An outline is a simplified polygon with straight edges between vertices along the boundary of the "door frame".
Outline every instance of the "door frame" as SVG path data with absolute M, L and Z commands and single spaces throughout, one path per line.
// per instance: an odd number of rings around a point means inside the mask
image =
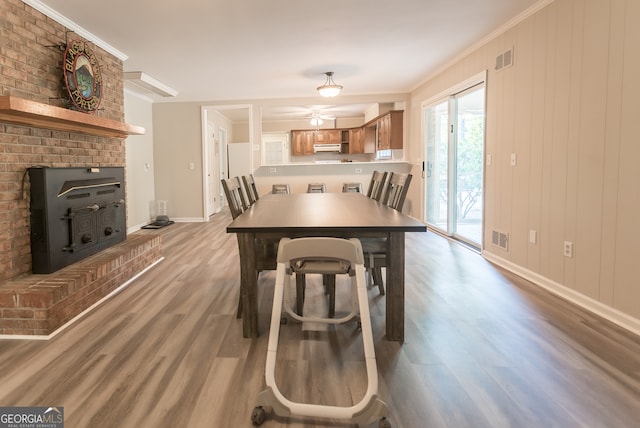
M 446 100 L 450 103 L 452 97 L 469 89 L 480 84 L 484 84 L 485 91 L 484 104 L 483 149 L 482 188 L 482 216 L 481 227 L 483 232 L 481 242 L 479 244 L 481 251 L 484 246 L 484 240 L 485 208 L 486 168 L 484 168 L 484 159 L 486 146 L 487 102 L 487 71 L 486 69 L 468 78 L 429 98 L 421 103 L 421 117 L 420 121 L 421 125 L 422 157 L 425 163 L 427 162 L 426 137 L 426 128 L 424 118 L 425 110 L 439 101 Z M 423 202 L 422 207 L 422 217 L 426 222 L 427 206 L 426 190 L 427 186 L 426 177 L 423 181 L 422 198 Z M 470 243 L 455 234 L 451 235 L 449 234 L 451 218 L 450 206 L 447 221 L 447 230 L 445 236 L 455 239 L 470 245 Z M 451 176 L 453 172 L 450 167 L 454 159 L 449 159 L 448 180 L 455 179 Z M 449 123 L 452 124 L 452 118 L 451 105 L 449 105 Z M 440 229 L 434 229 L 430 227 L 430 229 L 441 233 Z M 449 140 L 453 136 L 449 134 Z M 447 142 L 450 146 L 451 141 Z M 447 202 L 451 204 L 452 200 Z
M 205 105 L 201 106 L 201 124 L 203 169 L 202 180 L 202 206 L 203 208 L 202 213 L 204 221 L 209 221 L 209 204 L 210 186 L 207 178 L 209 173 L 215 173 L 215 171 L 210 171 L 208 157 L 211 149 L 208 136 L 209 120 L 209 111 L 216 111 L 223 115 L 225 110 L 246 110 L 246 115 L 249 131 L 249 142 L 253 148 L 254 132 L 253 109 L 253 104 L 223 104 L 221 105 Z M 222 162 L 226 163 L 226 150 L 222 153 L 223 148 L 221 146 L 220 149 L 215 155 L 215 160 L 213 163 L 218 165 Z M 215 195 L 221 195 L 222 189 L 219 179 L 213 181 Z M 251 166 L 253 163 L 253 150 L 251 150 L 250 157 Z M 219 206 L 224 206 L 224 201 L 220 201 Z M 216 132 L 218 127 L 216 126 Z

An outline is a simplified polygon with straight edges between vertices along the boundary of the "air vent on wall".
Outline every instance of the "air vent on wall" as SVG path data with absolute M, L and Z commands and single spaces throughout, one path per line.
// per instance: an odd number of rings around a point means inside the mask
M 495 70 L 497 71 L 510 66 L 513 65 L 513 53 L 514 49 L 512 46 L 512 48 L 501 54 L 496 57 L 496 61 Z
M 505 233 L 493 230 L 492 233 L 492 244 L 496 245 L 503 249 L 508 251 L 508 245 L 509 237 L 508 233 Z

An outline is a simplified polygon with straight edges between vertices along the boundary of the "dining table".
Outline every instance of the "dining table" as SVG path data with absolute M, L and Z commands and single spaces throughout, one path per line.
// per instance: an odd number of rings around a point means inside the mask
M 261 197 L 228 225 L 226 232 L 237 234 L 240 262 L 240 285 L 243 331 L 243 337 L 254 338 L 259 336 L 258 313 L 258 258 L 256 240 L 269 239 L 323 236 L 350 238 L 378 237 L 386 239 L 386 340 L 404 342 L 405 256 L 405 232 L 426 232 L 426 225 L 415 219 L 362 194 L 345 192 L 341 193 L 310 193 L 268 194 Z

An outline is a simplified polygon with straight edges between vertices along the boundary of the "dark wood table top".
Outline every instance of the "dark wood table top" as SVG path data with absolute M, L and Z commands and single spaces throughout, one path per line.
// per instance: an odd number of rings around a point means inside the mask
M 354 234 L 361 232 L 426 232 L 426 225 L 416 220 L 359 193 L 301 193 L 299 194 L 269 194 L 262 197 L 244 213 L 235 219 L 227 228 L 227 233 L 272 233 L 277 232 L 286 233 L 315 230 L 319 232 L 334 232 Z

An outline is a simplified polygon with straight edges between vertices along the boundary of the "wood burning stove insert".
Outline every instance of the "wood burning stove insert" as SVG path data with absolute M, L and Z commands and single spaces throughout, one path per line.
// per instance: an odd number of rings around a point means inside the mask
M 33 273 L 51 273 L 122 241 L 126 239 L 126 221 L 124 175 L 124 167 L 76 168 L 61 168 L 35 167 L 28 169 L 31 189 L 30 210 L 32 269 Z

